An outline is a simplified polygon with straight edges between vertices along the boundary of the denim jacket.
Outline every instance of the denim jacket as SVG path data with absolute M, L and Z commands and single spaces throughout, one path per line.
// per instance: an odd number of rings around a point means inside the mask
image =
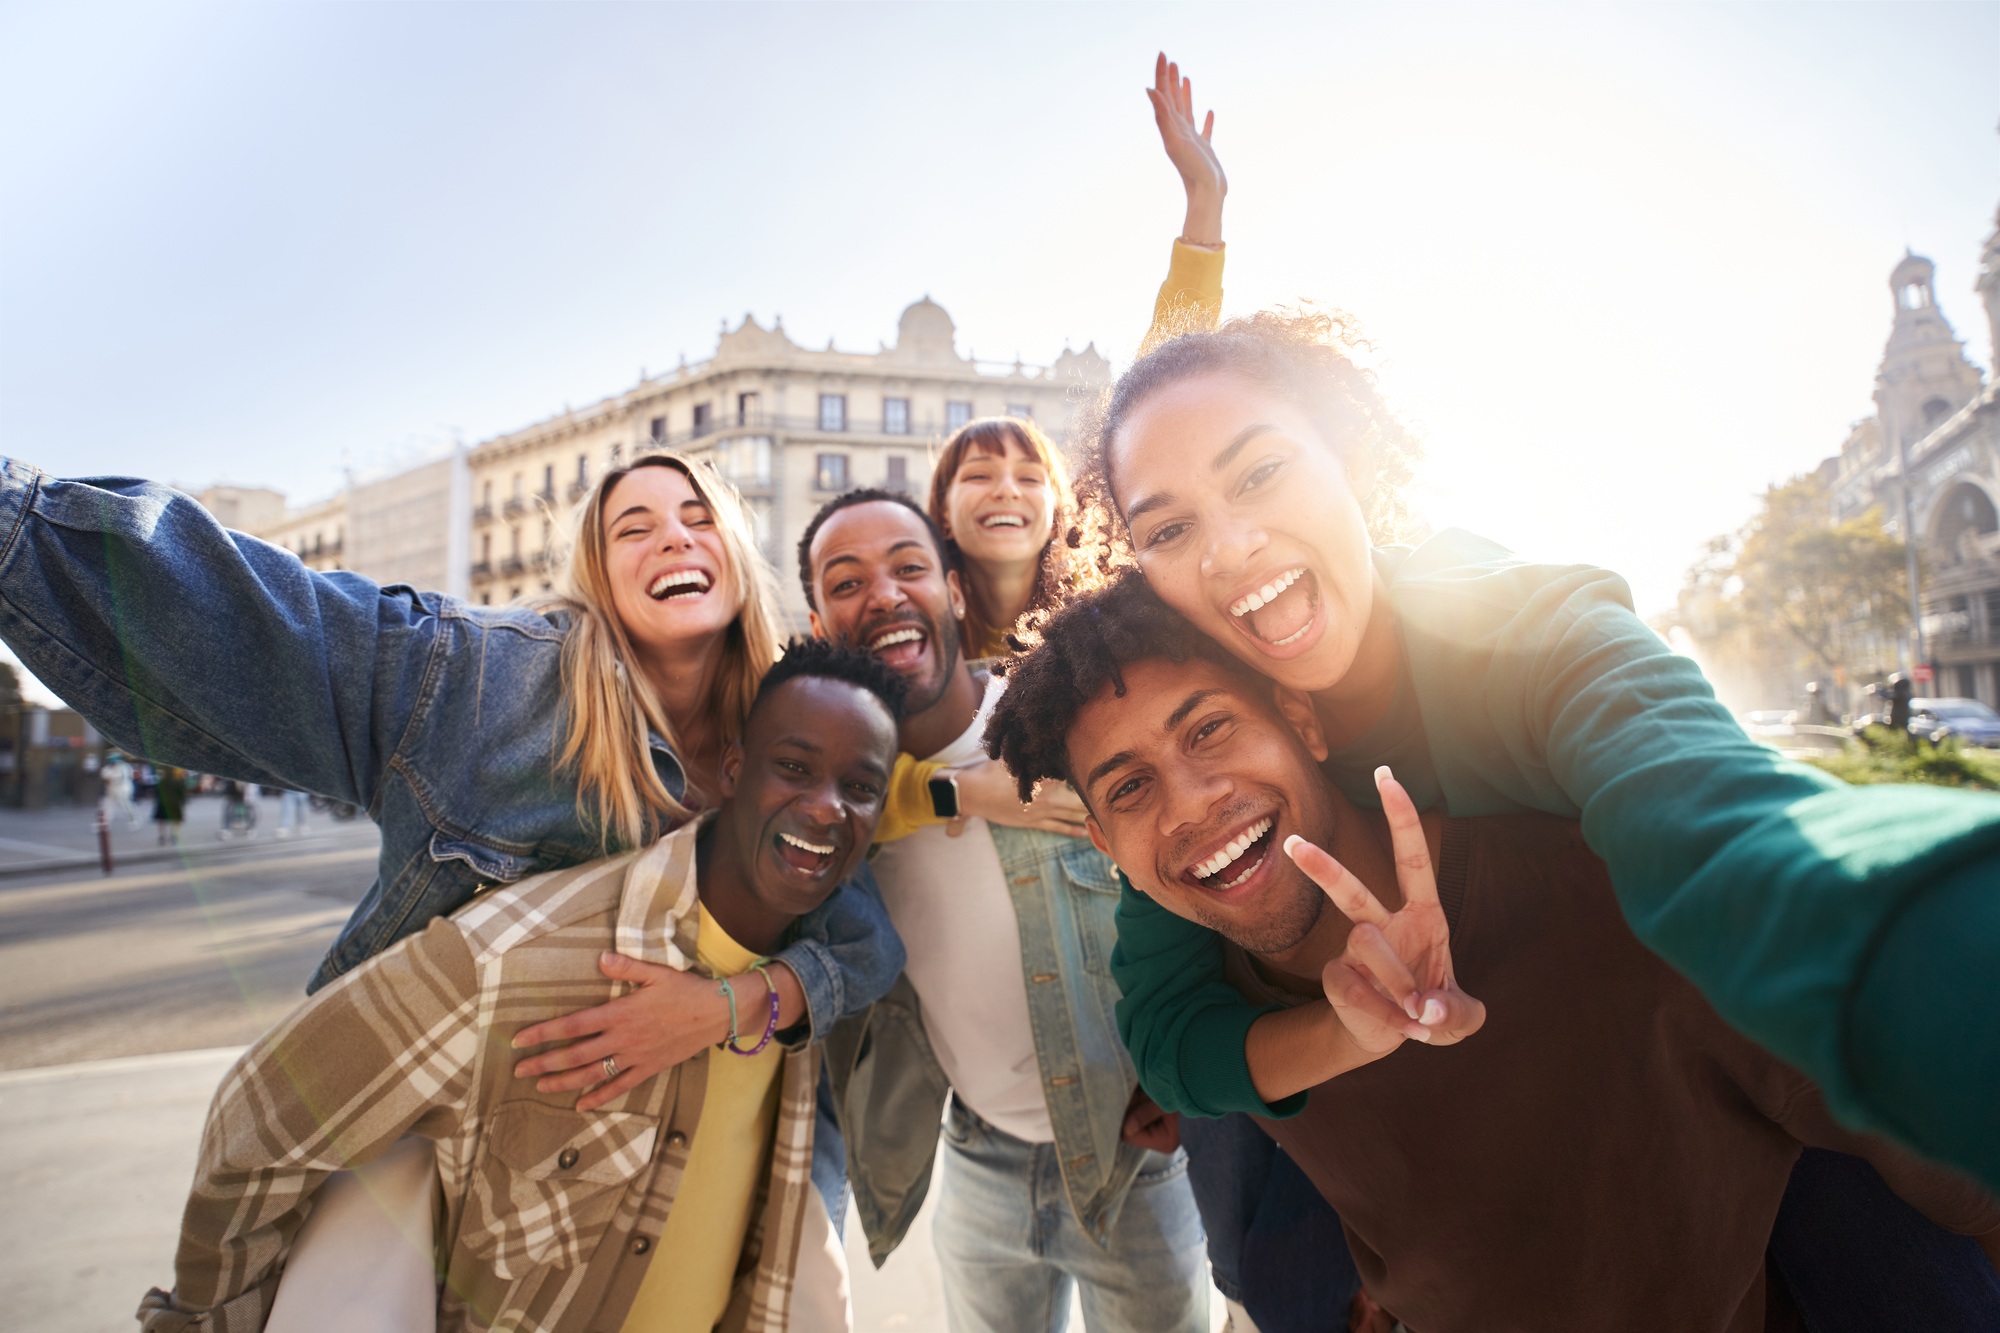
M 160 763 L 333 797 L 364 808 L 382 831 L 377 877 L 313 978 L 311 991 L 469 900 L 480 887 L 581 863 L 609 852 L 578 815 L 576 782 L 555 764 L 565 719 L 560 669 L 561 622 L 524 608 L 485 608 L 344 572 L 313 573 L 286 550 L 222 528 L 194 499 L 161 485 L 130 479 L 60 480 L 0 457 L 0 637 L 46 685 L 122 748 Z M 799 977 L 813 1025 L 822 1033 L 842 1014 L 861 1011 L 893 983 L 905 956 L 866 868 L 806 919 L 781 957 Z M 680 761 L 656 735 L 651 757 L 670 792 L 685 790 Z
M 989 825 L 1015 909 L 1030 1021 L 1071 1214 L 1103 1245 L 1145 1157 L 1145 1150 L 1123 1141 L 1121 1129 L 1137 1076 L 1115 1026 L 1118 989 L 1109 971 L 1119 887 L 1113 863 L 1084 841 L 1044 832 Z M 927 1195 L 949 1085 L 924 1032 L 917 997 L 906 976 L 864 1015 L 842 1021 L 828 1038 L 828 1070 L 859 1216 L 878 1267 L 900 1242 Z

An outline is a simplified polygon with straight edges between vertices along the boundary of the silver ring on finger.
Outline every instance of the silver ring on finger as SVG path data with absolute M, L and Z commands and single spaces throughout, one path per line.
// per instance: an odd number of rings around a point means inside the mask
M 607 1056 L 602 1059 L 601 1064 L 605 1077 L 607 1081 L 614 1080 L 618 1077 L 619 1070 L 614 1056 Z

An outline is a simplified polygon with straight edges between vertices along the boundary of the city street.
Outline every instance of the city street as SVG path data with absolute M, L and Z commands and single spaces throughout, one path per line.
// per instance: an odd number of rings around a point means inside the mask
M 95 864 L 90 810 L 0 811 L 0 1197 L 0 1302 L 10 1325 L 51 1333 L 97 1333 L 131 1327 L 132 1311 L 148 1286 L 170 1282 L 174 1240 L 207 1100 L 238 1050 L 301 999 L 305 981 L 372 878 L 378 835 L 366 820 L 336 824 L 321 816 L 303 838 L 276 840 L 276 800 L 264 800 L 252 839 L 218 841 L 219 801 L 191 801 L 183 848 L 154 859 L 150 828 L 118 842 L 118 873 L 105 878 Z M 857 1224 L 846 1228 L 858 1331 L 942 1329 L 942 1300 L 926 1214 L 880 1273 L 870 1266 Z M 72 868 L 37 872 L 26 867 L 67 860 Z

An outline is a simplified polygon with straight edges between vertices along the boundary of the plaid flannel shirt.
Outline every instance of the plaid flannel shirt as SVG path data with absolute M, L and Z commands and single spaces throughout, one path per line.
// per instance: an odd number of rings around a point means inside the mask
M 255 1330 L 263 1327 L 292 1239 L 328 1173 L 370 1161 L 412 1132 L 434 1140 L 442 1195 L 440 1328 L 618 1331 L 638 1289 L 680 1185 L 701 1111 L 710 1051 L 642 1084 L 598 1112 L 576 1113 L 573 1094 L 545 1094 L 513 1076 L 512 1034 L 526 1025 L 599 1003 L 622 989 L 601 976 L 596 959 L 606 948 L 685 971 L 694 965 L 697 910 L 694 825 L 686 825 L 647 849 L 494 889 L 324 988 L 246 1052 L 225 1077 L 209 1113 L 177 1254 L 174 1293 L 150 1292 L 138 1315 L 145 1330 Z M 818 1053 L 807 1047 L 785 1054 L 775 1140 L 722 1328 L 777 1333 L 786 1325 L 809 1180 Z

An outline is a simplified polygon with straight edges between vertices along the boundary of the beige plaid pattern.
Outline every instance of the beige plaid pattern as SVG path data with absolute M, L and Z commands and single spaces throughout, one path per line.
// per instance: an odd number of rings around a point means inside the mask
M 688 1161 L 713 1052 L 704 1053 L 588 1115 L 573 1110 L 575 1094 L 543 1094 L 512 1075 L 511 1035 L 528 1024 L 599 1003 L 620 990 L 602 977 L 596 959 L 607 948 L 686 971 L 696 951 L 695 827 L 687 826 L 644 850 L 493 890 L 323 989 L 249 1049 L 225 1077 L 208 1116 L 175 1264 L 174 1293 L 150 1292 L 138 1315 L 145 1330 L 257 1330 L 263 1326 L 290 1243 L 327 1174 L 377 1157 L 407 1133 L 434 1140 L 442 1194 L 440 1329 L 599 1330 L 617 1333 L 651 1259 Z M 777 1333 L 785 1327 L 809 1178 L 818 1053 L 806 1048 L 785 1055 L 772 1165 L 762 1180 L 724 1329 Z

